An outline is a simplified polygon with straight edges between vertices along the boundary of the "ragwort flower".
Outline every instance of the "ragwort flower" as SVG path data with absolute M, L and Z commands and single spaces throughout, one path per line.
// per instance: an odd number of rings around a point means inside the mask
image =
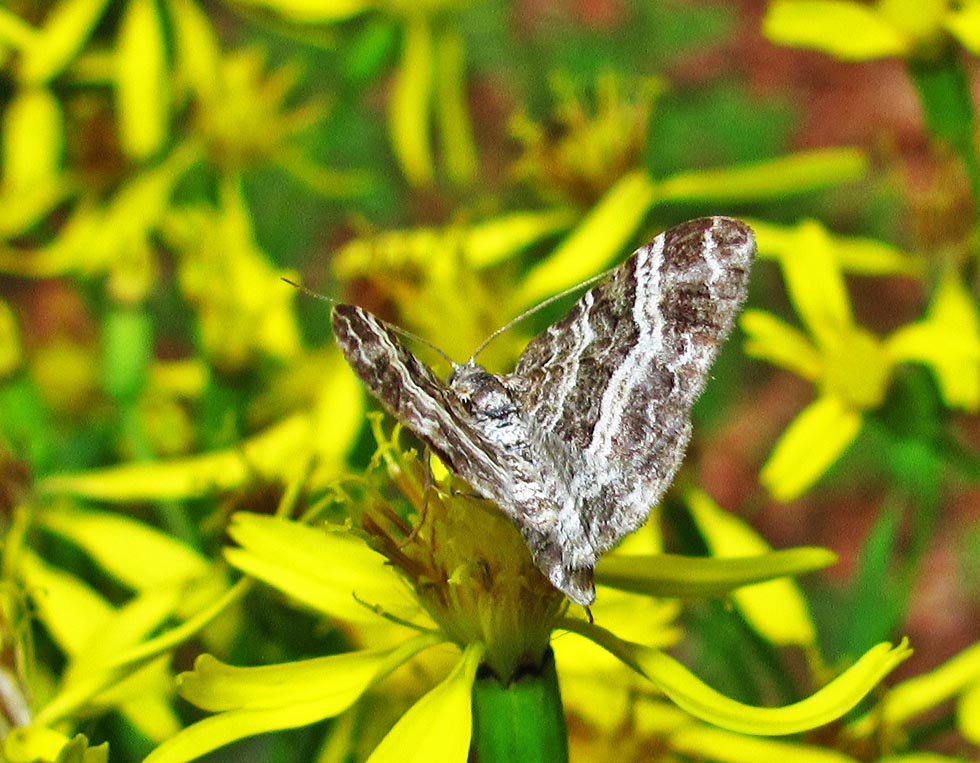
M 783 432 L 759 478 L 776 498 L 789 501 L 802 493 L 834 463 L 859 433 L 865 415 L 882 405 L 898 363 L 919 362 L 928 366 L 936 376 L 946 405 L 974 412 L 980 405 L 980 311 L 955 272 L 947 272 L 936 289 L 925 318 L 900 328 L 883 340 L 855 322 L 842 275 L 840 257 L 847 258 L 848 243 L 835 241 L 814 221 L 804 221 L 794 230 L 779 230 L 772 226 L 759 228 L 757 238 L 760 256 L 777 258 L 785 278 L 788 294 L 809 336 L 766 311 L 746 309 L 740 322 L 747 335 L 745 352 L 767 360 L 815 383 L 818 397 Z M 897 267 L 908 261 L 898 258 L 891 263 Z
M 229 589 L 222 573 L 194 550 L 158 530 L 123 516 L 83 510 L 63 501 L 41 507 L 27 499 L 17 506 L 4 536 L 2 586 L 0 590 L 0 668 L 3 678 L 2 758 L 11 763 L 27 763 L 80 760 L 90 763 L 105 760 L 106 747 L 89 748 L 85 737 L 76 733 L 85 719 L 115 711 L 147 738 L 158 742 L 176 733 L 182 725 L 172 706 L 172 681 L 168 654 L 182 641 L 200 630 L 242 592 L 242 585 Z M 93 566 L 132 594 L 117 606 L 77 575 L 46 560 L 29 542 L 40 532 L 57 536 L 80 550 Z M 47 673 L 42 663 L 33 660 L 32 619 L 41 625 L 65 659 L 65 668 L 57 675 Z M 214 631 L 203 636 L 210 643 L 223 649 L 222 638 Z M 171 620 L 178 623 L 170 632 L 155 633 Z
M 225 550 L 229 563 L 282 591 L 299 604 L 334 618 L 356 650 L 331 656 L 254 668 L 230 667 L 207 655 L 199 657 L 194 670 L 177 678 L 181 695 L 213 714 L 161 744 L 146 763 L 177 763 L 250 735 L 309 724 L 342 713 L 377 687 L 391 691 L 390 677 L 400 666 L 455 649 L 461 655 L 380 741 L 369 760 L 465 760 L 471 748 L 489 760 L 513 743 L 547 761 L 567 757 L 563 715 L 549 644 L 554 631 L 568 631 L 591 639 L 690 713 L 721 726 L 754 734 L 787 734 L 820 725 L 844 713 L 909 653 L 906 646 L 877 645 L 842 675 L 806 700 L 783 708 L 750 707 L 719 695 L 655 645 L 671 641 L 660 626 L 644 637 L 645 643 L 628 641 L 568 610 L 565 600 L 538 571 L 517 529 L 499 510 L 462 490 L 466 487 L 435 464 L 433 477 L 425 464 L 384 435 L 376 418 L 374 425 L 380 448 L 377 458 L 408 504 L 415 525 L 404 518 L 405 507 L 391 502 L 372 472 L 367 479 L 347 479 L 335 486 L 334 497 L 349 505 L 348 522 L 317 527 L 280 518 L 236 513 L 229 532 L 239 546 Z M 792 560 L 776 555 L 717 561 L 679 558 L 668 555 L 623 557 L 618 565 L 597 568 L 597 583 L 626 579 L 642 592 L 658 587 L 717 593 L 747 583 L 823 566 L 831 559 L 824 551 L 800 549 Z M 601 593 L 594 613 L 603 622 Z M 638 567 L 648 570 L 645 576 L 630 576 Z
M 655 114 L 656 101 L 665 86 L 659 79 L 621 80 L 611 74 L 597 78 L 593 105 L 579 90 L 562 81 L 556 91 L 555 103 L 548 119 L 538 123 L 523 113 L 514 118 L 514 130 L 524 149 L 515 167 L 517 175 L 531 183 L 540 196 L 561 211 L 577 213 L 577 224 L 551 254 L 528 271 L 513 299 L 516 313 L 599 273 L 635 241 L 653 210 L 659 204 L 712 204 L 717 212 L 731 204 L 785 196 L 854 180 L 865 173 L 867 161 L 861 152 L 850 148 L 821 149 L 737 166 L 676 172 L 660 179 L 652 176 L 646 165 L 645 156 Z

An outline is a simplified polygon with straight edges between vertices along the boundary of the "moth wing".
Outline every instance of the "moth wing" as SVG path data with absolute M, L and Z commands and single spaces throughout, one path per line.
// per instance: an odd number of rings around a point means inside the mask
M 537 465 L 527 460 L 522 447 L 504 447 L 495 435 L 501 422 L 492 422 L 489 431 L 464 407 L 456 393 L 401 343 L 397 335 L 382 321 L 367 311 L 353 305 L 337 305 L 331 313 L 335 338 L 355 373 L 361 378 L 389 413 L 431 446 L 454 471 L 469 482 L 481 495 L 495 502 L 524 529 L 531 513 L 536 517 L 548 513 L 554 499 L 538 481 Z M 522 422 L 514 418 L 513 425 L 522 427 Z M 521 431 L 513 434 L 520 440 Z
M 665 232 L 640 249 L 582 297 L 565 316 L 530 342 L 507 380 L 540 437 L 565 449 L 565 455 L 574 465 L 568 491 L 577 501 L 576 512 L 595 557 L 642 523 L 670 483 L 679 466 L 690 435 L 690 412 L 705 383 L 711 366 L 745 298 L 755 245 L 751 230 L 739 221 L 721 216 L 690 221 Z

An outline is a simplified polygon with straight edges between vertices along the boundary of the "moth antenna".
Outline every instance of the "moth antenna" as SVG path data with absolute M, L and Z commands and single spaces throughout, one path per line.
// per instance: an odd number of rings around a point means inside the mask
M 443 358 L 454 368 L 459 365 L 446 353 L 433 343 L 417 335 L 380 318 L 373 316 L 378 320 L 395 333 L 422 344 L 430 348 Z M 297 289 L 308 296 L 335 305 L 343 304 L 337 300 L 314 291 L 285 277 L 280 277 L 281 280 Z
M 530 316 L 559 300 L 584 288 L 588 287 L 604 278 L 616 269 L 611 268 L 554 295 L 533 306 L 494 331 L 490 336 L 481 343 L 473 353 L 467 363 L 473 363 L 478 355 L 485 350 L 488 345 L 499 336 Z
M 333 304 L 339 304 L 339 302 L 332 298 L 314 291 L 285 277 L 280 277 L 280 280 L 292 286 L 304 294 L 313 298 Z

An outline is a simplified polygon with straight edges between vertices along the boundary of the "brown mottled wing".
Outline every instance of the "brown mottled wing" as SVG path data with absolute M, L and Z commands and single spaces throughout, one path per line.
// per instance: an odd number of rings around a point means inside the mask
M 443 382 L 400 342 L 396 334 L 382 321 L 367 311 L 352 305 L 336 305 L 332 314 L 335 339 L 353 369 L 390 413 L 431 446 L 454 471 L 469 482 L 481 495 L 495 502 L 522 527 L 555 513 L 552 480 L 540 476 L 540 466 L 531 459 L 523 420 L 514 406 L 486 413 L 471 402 L 468 407 L 453 388 Z M 454 376 L 473 378 L 506 392 L 498 378 L 475 365 L 457 366 Z
M 560 514 L 558 541 L 569 547 L 564 555 L 568 572 L 593 563 L 599 554 L 642 523 L 671 481 L 681 461 L 690 433 L 690 412 L 707 379 L 710 368 L 746 296 L 749 271 L 756 247 L 750 228 L 735 219 L 717 217 L 694 220 L 667 231 L 636 252 L 605 279 L 585 294 L 566 316 L 530 342 L 506 382 L 516 393 L 534 438 L 572 464 L 567 492 L 571 498 Z

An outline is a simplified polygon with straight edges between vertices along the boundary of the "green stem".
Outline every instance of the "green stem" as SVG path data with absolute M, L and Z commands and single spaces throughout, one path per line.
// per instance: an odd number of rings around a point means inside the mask
M 152 357 L 154 329 L 151 316 L 144 308 L 132 308 L 116 305 L 107 312 L 103 327 L 104 374 L 103 386 L 118 407 L 120 434 L 137 461 L 154 460 L 154 452 L 145 427 L 140 406 L 140 399 L 145 389 Z M 154 507 L 164 527 L 174 536 L 199 548 L 197 533 L 182 507 L 174 502 L 157 502 Z
M 980 208 L 980 160 L 974 138 L 976 130 L 976 114 L 967 77 L 956 51 L 950 48 L 945 54 L 933 60 L 912 60 L 909 64 L 909 73 L 918 91 L 927 128 L 933 137 L 949 144 L 963 162 L 970 184 L 976 208 Z
M 553 655 L 549 648 L 541 668 L 521 676 L 504 687 L 494 675 L 478 675 L 473 688 L 474 723 L 472 750 L 478 763 L 493 763 L 519 760 L 525 763 L 565 763 L 568 759 L 568 744 L 564 713 Z

